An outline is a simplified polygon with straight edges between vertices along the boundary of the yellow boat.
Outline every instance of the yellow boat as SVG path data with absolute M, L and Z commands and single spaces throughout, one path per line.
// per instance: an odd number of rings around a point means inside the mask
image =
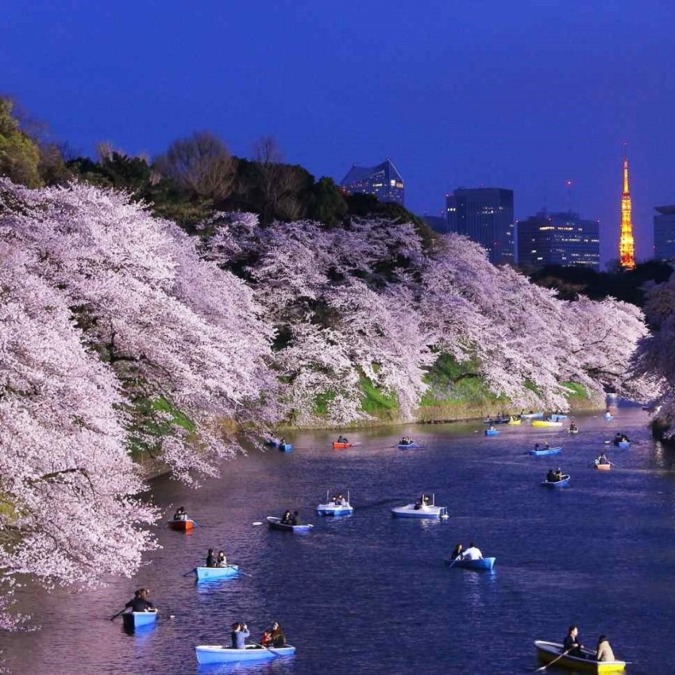
M 514 416 L 510 416 L 509 421 L 506 423 L 509 425 L 521 425 L 523 420 L 518 417 Z
M 531 422 L 532 427 L 563 427 L 563 421 L 541 420 L 536 420 L 536 419 Z
M 584 672 L 602 674 L 623 672 L 627 663 L 617 660 L 600 662 L 595 660 L 594 656 L 594 652 L 584 649 L 582 651 L 586 658 L 575 657 L 568 655 L 563 655 L 564 651 L 563 644 L 539 640 L 535 640 L 535 645 L 539 661 L 546 664 L 550 664 L 555 660 L 555 666 L 572 670 L 578 672 Z

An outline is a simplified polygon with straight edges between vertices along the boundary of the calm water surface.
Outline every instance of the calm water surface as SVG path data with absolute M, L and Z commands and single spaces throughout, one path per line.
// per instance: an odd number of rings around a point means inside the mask
M 535 669 L 534 638 L 562 641 L 568 623 L 579 623 L 584 644 L 594 645 L 599 633 L 607 633 L 618 657 L 630 661 L 629 674 L 675 674 L 675 586 L 675 455 L 649 440 L 646 412 L 622 407 L 609 424 L 599 414 L 576 417 L 581 432 L 576 436 L 528 427 L 502 427 L 498 438 L 485 438 L 479 424 L 395 428 L 350 434 L 362 446 L 333 452 L 328 432 L 295 435 L 295 452 L 257 451 L 226 464 L 223 477 L 194 492 L 165 478 L 155 482 L 155 500 L 168 511 L 182 504 L 201 526 L 190 536 L 160 528 L 161 550 L 153 553 L 134 581 L 116 580 L 98 591 L 23 592 L 21 606 L 40 620 L 42 631 L 1 637 L 3 653 L 9 672 L 64 674 L 95 673 L 244 673 L 252 675 L 360 674 L 523 673 Z M 280 621 L 298 654 L 261 665 L 197 666 L 193 646 L 228 642 L 231 622 L 245 619 L 256 638 L 273 619 Z M 109 617 L 123 606 L 137 586 L 147 586 L 163 613 L 156 627 L 142 634 L 128 635 Z M 208 547 L 225 549 L 230 562 L 239 563 L 247 577 L 198 585 L 184 574 L 202 560 Z M 446 568 L 442 562 L 454 545 L 474 541 L 485 554 L 498 558 L 493 574 Z M 410 502 L 422 491 L 435 493 L 437 504 L 447 506 L 450 517 L 446 522 L 394 519 L 389 509 Z M 253 523 L 294 508 L 316 527 L 307 537 L 272 531 Z M 328 491 L 350 491 L 354 516 L 335 520 L 316 518 L 314 509 Z M 607 450 L 617 468 L 604 474 L 588 467 L 607 439 L 620 429 L 635 441 L 630 450 Z M 538 486 L 548 468 L 558 465 L 573 476 L 568 489 L 550 490 Z M 545 441 L 565 446 L 561 457 L 531 458 L 523 451 Z M 425 445 L 422 449 L 403 451 L 393 447 L 403 432 Z

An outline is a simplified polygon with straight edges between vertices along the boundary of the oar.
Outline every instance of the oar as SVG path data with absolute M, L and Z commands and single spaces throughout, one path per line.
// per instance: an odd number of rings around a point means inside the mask
M 546 670 L 547 668 L 555 663 L 564 656 L 567 655 L 570 650 L 570 649 L 563 651 L 558 657 L 541 667 L 537 668 L 534 672 L 542 672 Z
M 112 621 L 123 613 L 126 609 L 126 607 L 111 617 L 110 620 Z
M 193 569 L 189 571 L 182 575 L 183 577 L 187 577 L 188 576 L 196 573 L 196 568 L 193 568 Z
M 258 647 L 266 650 L 278 656 L 280 655 L 278 651 L 274 648 L 270 647 L 267 647 L 259 643 L 254 642 L 250 642 L 250 644 L 252 644 Z

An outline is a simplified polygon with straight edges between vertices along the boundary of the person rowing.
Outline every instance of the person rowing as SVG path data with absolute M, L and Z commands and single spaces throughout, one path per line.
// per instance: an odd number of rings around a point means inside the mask
M 293 517 L 291 511 L 287 509 L 282 516 L 280 520 L 281 524 L 286 524 L 290 525 Z
M 483 558 L 482 552 L 480 550 L 472 541 L 469 546 L 466 550 L 461 553 L 461 560 L 479 560 Z
M 349 442 L 347 438 L 345 436 L 341 435 L 339 435 L 337 441 L 339 443 L 347 443 Z
M 217 566 L 216 558 L 214 554 L 214 549 L 210 548 L 209 547 L 207 554 L 206 560 L 205 562 L 205 566 L 209 568 L 212 568 Z
M 186 520 L 188 519 L 188 515 L 184 507 L 182 506 L 177 509 L 177 510 L 174 515 L 174 520 Z
M 600 453 L 602 454 L 593 462 L 597 465 L 610 465 L 611 463 L 608 458 L 604 452 Z
M 133 612 L 156 612 L 157 610 L 152 602 L 148 599 L 149 589 L 141 588 L 135 591 L 134 596 L 130 601 L 125 604 L 125 609 L 129 609 Z
M 566 653 L 573 657 L 584 658 L 583 647 L 578 637 L 578 628 L 576 625 L 572 625 L 568 628 L 568 632 L 563 642 L 563 647 Z

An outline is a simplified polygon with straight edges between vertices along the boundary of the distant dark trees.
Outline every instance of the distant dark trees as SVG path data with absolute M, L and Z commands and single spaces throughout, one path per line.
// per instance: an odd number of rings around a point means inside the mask
M 529 273 L 530 281 L 540 286 L 557 289 L 560 299 L 575 300 L 580 294 L 593 299 L 601 299 L 609 296 L 643 307 L 645 300 L 645 292 L 652 283 L 661 283 L 667 280 L 672 272 L 672 266 L 665 262 L 654 260 L 638 264 L 634 270 L 624 271 L 597 272 L 589 268 L 573 267 L 548 266 Z

